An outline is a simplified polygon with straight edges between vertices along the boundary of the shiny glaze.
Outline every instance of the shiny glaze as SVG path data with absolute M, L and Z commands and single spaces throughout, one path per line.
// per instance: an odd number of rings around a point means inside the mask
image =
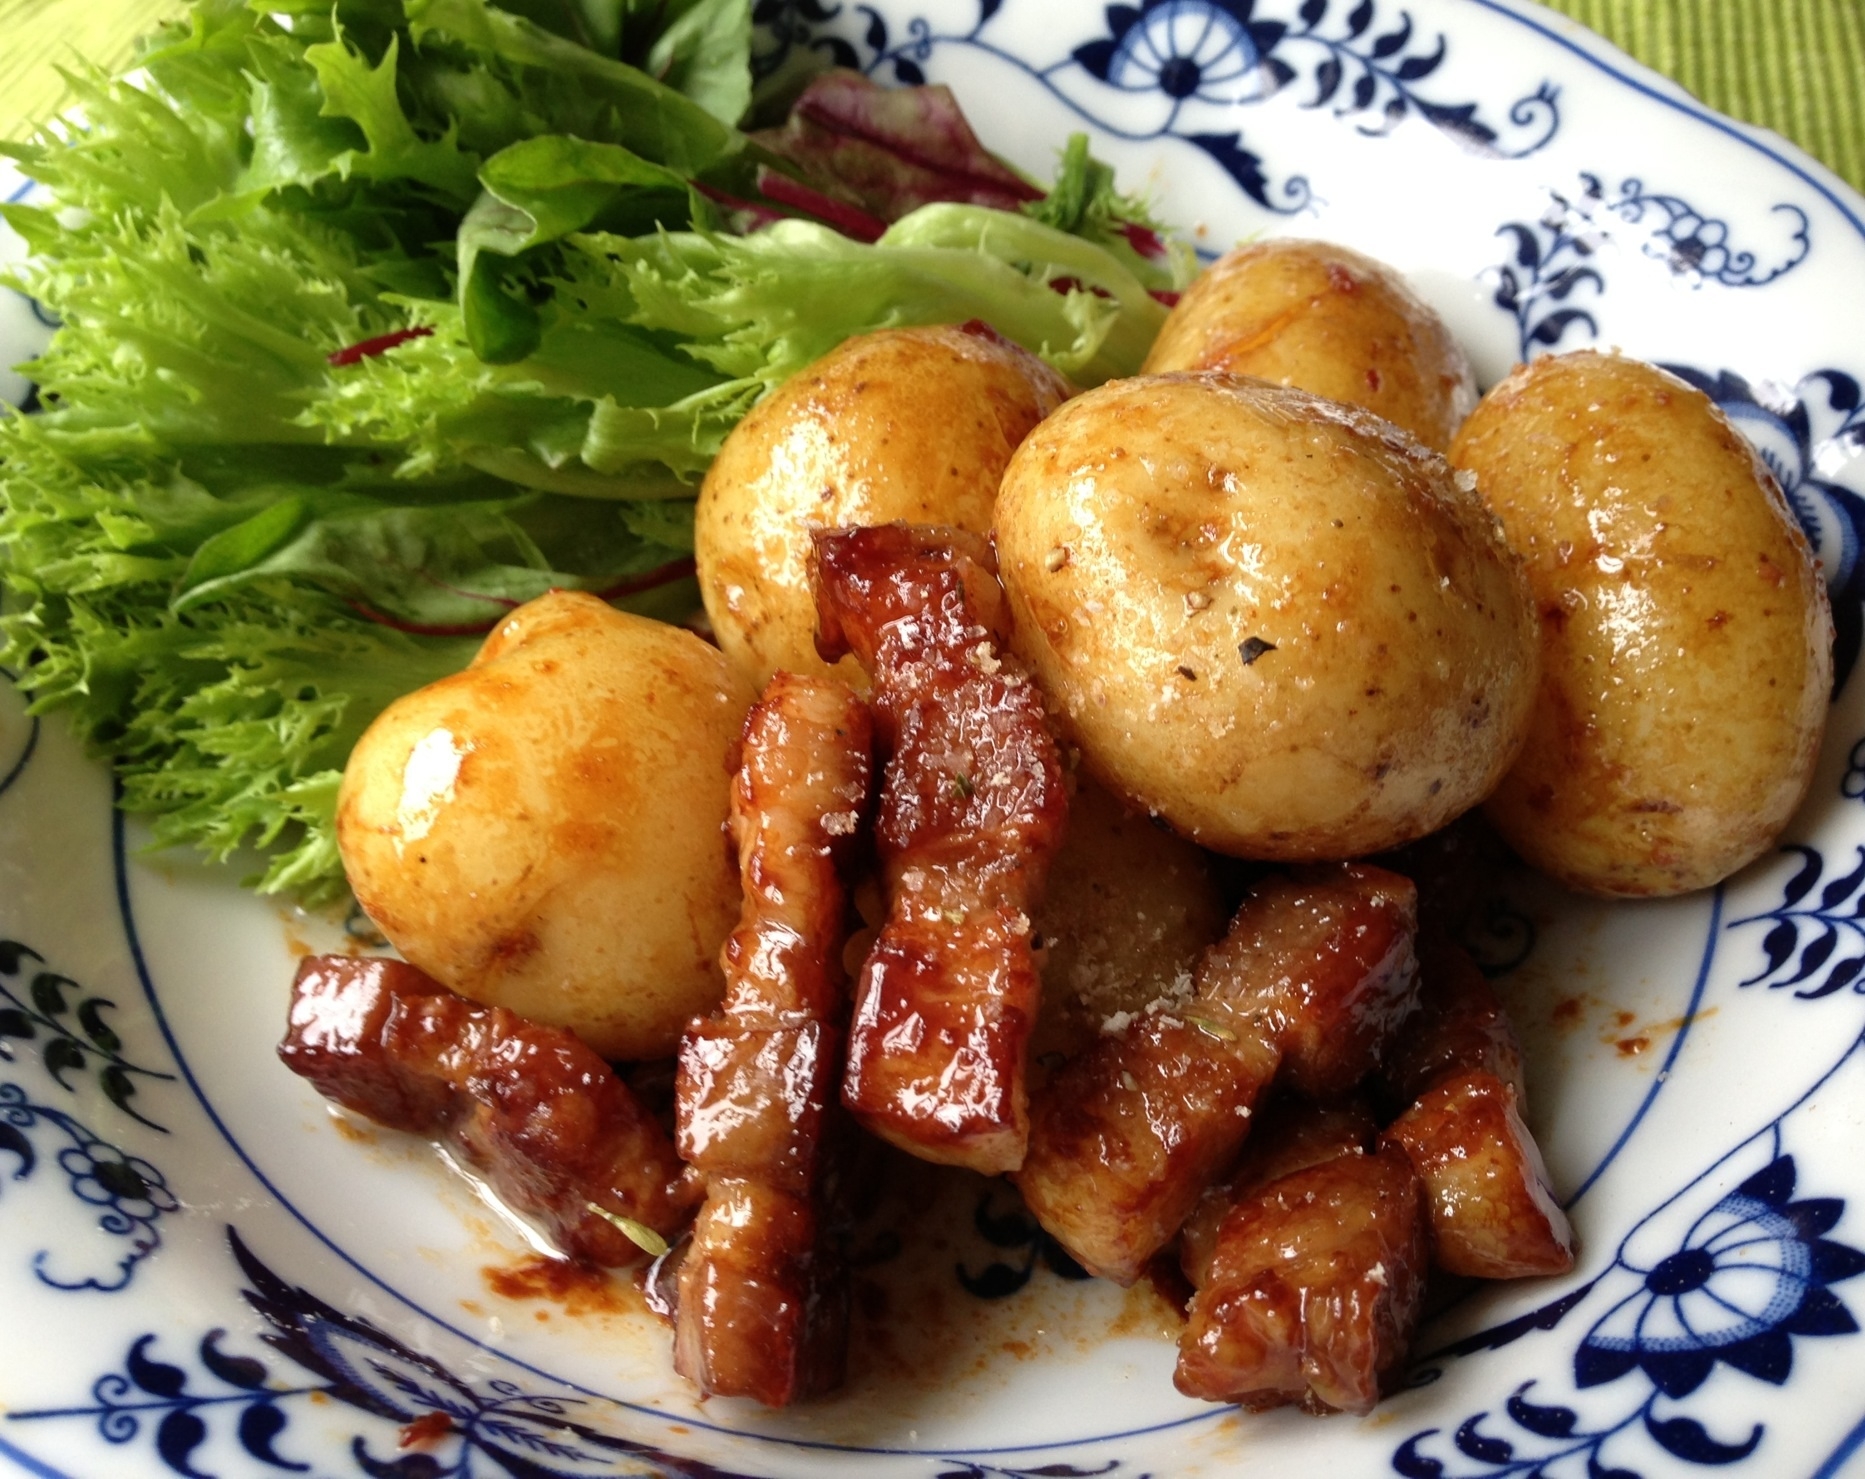
M 1360 1100 L 1329 1106 L 1319 1106 L 1284 1097 L 1271 1104 L 1261 1116 L 1235 1165 L 1224 1179 L 1208 1188 L 1180 1231 L 1180 1266 L 1194 1289 L 1207 1281 L 1221 1223 L 1235 1201 L 1281 1178 L 1348 1153 L 1367 1150 L 1375 1144 L 1379 1125 L 1369 1106 Z
M 1174 1380 L 1185 1394 L 1259 1409 L 1298 1402 L 1316 1409 L 1367 1413 L 1378 1401 L 1382 1384 L 1402 1360 L 1422 1305 L 1429 1244 L 1419 1180 L 1403 1153 L 1389 1147 L 1371 1155 L 1355 1150 L 1281 1178 L 1236 1201 L 1220 1225 L 1206 1280 L 1192 1298 Z
M 780 669 L 812 674 L 828 671 L 812 646 L 816 612 L 808 574 L 809 530 L 904 521 L 987 532 L 1002 471 L 1023 436 L 1072 392 L 1067 382 L 1035 356 L 1001 338 L 946 325 L 880 331 L 854 337 L 764 398 L 730 434 L 702 484 L 696 511 L 696 555 L 701 591 L 713 629 L 731 662 L 762 683 Z M 863 680 L 858 665 L 844 660 L 837 673 L 852 684 Z
M 1562 1273 L 1574 1266 L 1574 1233 L 1552 1193 L 1539 1150 L 1519 1114 L 1514 1090 L 1496 1075 L 1480 1069 L 1439 1078 L 1386 1130 L 1381 1142 L 1399 1147 L 1411 1160 L 1426 1187 L 1435 1262 L 1448 1273 L 1494 1279 Z
M 1204 271 L 1180 299 L 1150 351 L 1143 371 L 1220 370 L 1296 387 L 1372 411 L 1407 430 L 1426 445 L 1442 452 L 1476 402 L 1475 380 L 1466 357 L 1441 320 L 1392 269 L 1338 244 L 1282 238 L 1237 247 Z
M 1806 793 L 1826 721 L 1831 680 L 1832 626 L 1827 589 L 1796 519 L 1761 457 L 1706 395 L 1663 370 L 1617 355 L 1583 352 L 1541 357 L 1492 389 L 1457 437 L 1451 460 L 1471 473 L 1524 561 L 1536 604 L 1542 654 L 1540 688 L 1524 751 L 1486 806 L 1494 825 L 1527 861 L 1574 889 L 1607 896 L 1665 896 L 1713 884 L 1767 850 Z
M 691 1023 L 680 1045 L 675 1092 L 680 1153 L 706 1178 L 706 1200 L 678 1269 L 674 1352 L 676 1369 L 710 1394 L 745 1396 L 776 1406 L 839 1384 L 844 1360 L 847 1293 L 840 1280 L 835 1209 L 828 1204 L 837 1153 L 845 997 L 841 961 L 848 896 L 843 874 L 858 850 L 872 779 L 872 725 L 866 707 L 838 681 L 784 674 L 774 678 L 747 716 L 731 793 L 731 823 L 743 889 L 741 920 L 721 951 L 727 990 L 718 1013 Z
M 719 1000 L 717 953 L 736 916 L 739 887 L 719 838 L 728 810 L 727 755 L 752 695 L 713 647 L 688 632 L 613 609 L 591 594 L 557 591 L 527 603 L 494 629 L 469 668 L 396 700 L 364 733 L 346 767 L 338 798 L 337 833 L 346 873 L 359 903 L 403 956 L 461 995 L 575 1032 L 610 1060 L 669 1056 L 687 1019 Z
M 1205 1190 L 1227 1168 L 1251 1129 L 1255 1105 L 1273 1079 L 1308 1094 L 1343 1094 L 1376 1068 L 1384 1043 L 1415 1002 L 1415 892 L 1407 879 L 1367 865 L 1334 865 L 1266 879 L 1241 906 L 1224 940 L 1203 955 L 1189 1001 L 1157 1004 L 1122 1032 L 1105 1034 L 1046 1084 L 1034 1107 L 1029 1154 L 1016 1179 L 1033 1214 L 1086 1268 L 1128 1285 L 1179 1228 Z
M 851 652 L 871 677 L 877 730 L 888 756 L 873 835 L 888 891 L 888 917 L 859 972 L 843 1100 L 868 1129 L 917 1156 L 993 1174 L 1021 1164 L 1028 1133 L 1026 1058 L 1041 991 L 1029 921 L 1065 825 L 1067 804 L 1058 749 L 1048 731 L 1042 696 L 1003 646 L 1008 614 L 985 541 L 959 531 L 888 526 L 817 533 L 813 544 L 821 649 L 828 658 Z
M 536 1222 L 565 1255 L 603 1265 L 627 1265 L 641 1258 L 640 1247 L 591 1205 L 669 1236 L 686 1221 L 699 1197 L 700 1182 L 681 1164 L 667 1135 L 605 1062 L 568 1032 L 528 1021 L 505 1009 L 474 1007 L 403 962 L 326 955 L 301 961 L 279 1058 L 335 1102 L 391 1128 L 438 1139 L 480 1174 L 511 1209 Z
M 1438 933 L 1427 931 L 1420 937 L 1419 1006 L 1387 1053 L 1381 1076 L 1388 1103 L 1397 1108 L 1407 1106 L 1439 1078 L 1468 1071 L 1485 1070 L 1509 1086 L 1520 1111 L 1527 1112 L 1521 1049 L 1494 988 L 1465 950 Z
M 1190 372 L 1111 382 L 1070 401 L 1030 434 L 1007 469 L 996 512 L 995 543 L 1015 617 L 1015 639 L 1092 775 L 1199 845 L 1238 856 L 1293 861 L 1351 858 L 1398 846 L 1441 827 L 1486 796 L 1518 749 L 1533 698 L 1535 633 L 1526 584 L 1481 500 L 1456 485 L 1444 460 L 1370 413 L 1260 381 Z
M 844 1376 L 848 1297 L 838 1258 L 822 1237 L 821 1210 L 813 1198 L 796 1196 L 754 1179 L 714 1178 L 679 1267 L 674 1353 L 675 1369 L 709 1393 L 751 1397 L 769 1406 L 780 1406 L 839 1386 Z

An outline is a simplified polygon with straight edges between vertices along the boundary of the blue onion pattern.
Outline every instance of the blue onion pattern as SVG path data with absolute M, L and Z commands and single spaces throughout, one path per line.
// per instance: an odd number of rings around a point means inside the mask
M 1799 207 L 1781 202 L 1772 207 L 1772 212 L 1785 218 L 1791 229 L 1790 241 L 1777 259 L 1770 261 L 1732 243 L 1727 222 L 1707 216 L 1679 196 L 1647 191 L 1641 180 L 1632 177 L 1622 182 L 1617 197 L 1604 201 L 1604 208 L 1624 224 L 1647 227 L 1643 250 L 1665 261 L 1675 275 L 1697 284 L 1708 281 L 1731 287 L 1760 287 L 1785 274 L 1805 259 L 1811 247 L 1809 218 Z M 1584 177 L 1597 186 L 1596 177 Z
M 1865 845 L 1856 849 L 1856 856 L 1842 863 L 1843 871 L 1826 880 L 1823 854 L 1807 845 L 1793 845 L 1783 850 L 1801 859 L 1801 865 L 1784 885 L 1782 902 L 1773 909 L 1730 922 L 1730 928 L 1759 924 L 1769 926 L 1761 942 L 1763 959 L 1760 969 L 1740 983 L 1743 987 L 1762 985 L 1771 990 L 1788 990 L 1801 999 L 1821 999 L 1848 989 L 1865 992 Z
M 1078 46 L 1073 56 L 1083 67 L 1109 85 L 1126 92 L 1159 92 L 1176 101 L 1191 98 L 1218 104 L 1259 101 L 1294 78 L 1293 68 L 1271 54 L 1287 30 L 1281 23 L 1252 21 L 1250 0 L 1221 6 L 1205 0 L 1144 0 L 1139 9 L 1118 4 L 1107 9 L 1108 37 Z
M 1719 1362 L 1761 1380 L 1780 1386 L 1792 1371 L 1794 1338 L 1853 1334 L 1860 1327 L 1830 1286 L 1865 1272 L 1865 1253 L 1825 1237 L 1842 1216 L 1845 1202 L 1836 1198 L 1792 1200 L 1797 1175 L 1792 1156 L 1782 1156 L 1722 1198 L 1692 1227 L 1682 1246 L 1650 1267 L 1633 1269 L 1644 1276 L 1643 1286 L 1597 1320 L 1575 1354 L 1575 1374 L 1580 1387 L 1596 1386 L 1639 1370 L 1665 1397 L 1680 1398 L 1697 1391 Z
M 1624 1288 L 1627 1273 L 1637 1281 L 1598 1317 L 1575 1348 L 1571 1369 L 1576 1393 L 1633 1383 L 1626 1399 L 1617 1407 L 1543 1400 L 1535 1380 L 1518 1384 L 1497 1412 L 1478 1412 L 1447 1434 L 1435 1427 L 1413 1434 L 1393 1453 L 1392 1470 L 1408 1479 L 1557 1479 L 1639 1479 L 1624 1455 L 1648 1442 L 1672 1458 L 1695 1465 L 1724 1466 L 1752 1455 L 1765 1441 L 1765 1425 L 1722 1433 L 1678 1405 L 1700 1390 L 1718 1365 L 1777 1387 L 1792 1375 L 1795 1340 L 1857 1334 L 1857 1319 L 1831 1286 L 1865 1273 L 1865 1252 L 1826 1236 L 1843 1218 L 1846 1203 L 1838 1198 L 1795 1199 L 1797 1172 L 1792 1155 L 1778 1154 L 1690 1223 L 1674 1250 L 1646 1266 L 1630 1256 L 1623 1243 L 1612 1271 L 1540 1310 L 1462 1342 L 1432 1359 L 1496 1348 L 1556 1326 L 1611 1276 Z
M 1249 0 L 1151 0 L 1106 6 L 1101 34 L 1046 62 L 997 43 L 990 28 L 1002 0 L 980 0 L 976 20 L 967 30 L 943 31 L 921 16 L 893 26 L 876 8 L 827 5 L 821 0 L 766 0 L 756 12 L 773 40 L 757 61 L 763 75 L 776 74 L 799 48 L 890 82 L 919 85 L 942 48 L 974 49 L 1019 69 L 1084 119 L 1111 135 L 1131 139 L 1176 138 L 1203 151 L 1262 209 L 1285 215 L 1306 210 L 1314 200 L 1305 176 L 1276 175 L 1228 118 L 1228 110 L 1261 103 L 1288 91 L 1304 109 L 1325 110 L 1367 136 L 1381 136 L 1414 117 L 1477 153 L 1518 159 L 1544 147 L 1560 128 L 1557 91 L 1545 82 L 1510 106 L 1506 120 L 1487 120 L 1476 103 L 1432 98 L 1425 92 L 1450 53 L 1447 38 L 1419 36 L 1409 14 L 1368 0 L 1302 0 L 1290 15 Z M 1155 100 L 1149 121 L 1114 120 L 1097 88 L 1125 100 Z
M 125 1447 L 146 1442 L 168 1471 L 204 1479 L 195 1457 L 220 1428 L 251 1458 L 270 1468 L 302 1472 L 312 1467 L 294 1458 L 290 1418 L 304 1403 L 342 1404 L 356 1422 L 348 1448 L 354 1474 L 371 1479 L 611 1479 L 622 1472 L 644 1479 L 752 1479 L 615 1433 L 604 1425 L 621 1414 L 610 1404 L 559 1391 L 531 1391 L 508 1379 L 472 1381 L 373 1326 L 338 1310 L 277 1274 L 229 1226 L 227 1243 L 246 1281 L 243 1297 L 264 1323 L 263 1343 L 297 1368 L 281 1376 L 264 1358 L 226 1350 L 227 1330 L 212 1328 L 195 1342 L 189 1365 L 165 1358 L 165 1339 L 149 1332 L 134 1338 L 120 1367 L 93 1382 L 87 1403 L 6 1413 L 11 1422 L 88 1419 L 107 1442 Z M 1119 1459 L 1092 1468 L 1053 1462 L 1025 1469 L 957 1458 L 939 1479 L 1083 1479 L 1125 1472 Z
M 17 941 L 0 939 L 0 1062 L 15 1061 L 15 1042 L 36 1042 L 40 1065 L 60 1088 L 71 1091 L 68 1075 L 90 1072 L 107 1099 L 121 1111 L 153 1130 L 165 1129 L 134 1106 L 141 1082 L 174 1080 L 172 1074 L 138 1065 L 124 1055 L 122 1041 L 106 1016 L 117 1005 L 109 998 L 87 993 L 77 981 L 43 967 L 46 961 L 37 951 Z
M 100 1210 L 95 1226 L 112 1241 L 106 1245 L 115 1261 L 107 1271 L 73 1275 L 65 1270 L 73 1251 L 40 1249 L 31 1262 L 38 1279 L 56 1289 L 113 1292 L 128 1287 L 136 1267 L 160 1246 L 158 1220 L 179 1210 L 179 1203 L 157 1166 L 104 1140 L 75 1117 L 55 1107 L 32 1099 L 18 1083 L 0 1081 L 0 1151 L 14 1158 L 11 1180 L 25 1180 L 41 1163 L 37 1141 L 49 1133 L 62 1139 L 54 1160 L 66 1176 L 69 1192 L 78 1202 Z
M 1496 233 L 1513 241 L 1511 259 L 1495 269 L 1494 303 L 1515 317 L 1520 360 L 1560 348 L 1572 329 L 1597 338 L 1598 324 L 1591 310 L 1608 286 L 1597 262 L 1600 248 L 1611 240 L 1635 239 L 1644 253 L 1664 262 L 1676 277 L 1696 287 L 1710 281 L 1730 288 L 1758 288 L 1784 275 L 1805 259 L 1811 247 L 1809 219 L 1799 207 L 1782 202 L 1771 209 L 1789 225 L 1791 235 L 1784 249 L 1772 260 L 1732 242 L 1729 224 L 1709 216 L 1677 195 L 1651 190 L 1638 178 L 1628 178 L 1610 193 L 1598 175 L 1582 172 L 1577 192 L 1549 191 L 1549 208 L 1535 222 L 1507 222 Z

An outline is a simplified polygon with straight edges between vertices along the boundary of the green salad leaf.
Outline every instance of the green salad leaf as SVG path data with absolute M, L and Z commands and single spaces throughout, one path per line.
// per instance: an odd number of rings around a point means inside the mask
M 128 77 L 76 76 L 79 112 L 6 151 L 43 187 L 33 203 L 0 207 L 32 254 L 11 279 L 62 324 L 27 371 L 39 390 L 34 414 L 0 416 L 0 651 L 39 711 L 62 710 L 85 742 L 116 763 L 125 807 L 151 816 L 156 839 L 222 856 L 253 845 L 268 859 L 257 886 L 324 901 L 344 892 L 332 820 L 340 769 L 361 729 L 394 698 L 462 666 L 504 613 L 551 588 L 581 589 L 671 620 L 693 609 L 691 501 L 710 458 L 757 398 L 850 335 L 882 327 L 982 319 L 1085 384 L 1137 369 L 1180 275 L 1141 214 L 1079 143 L 1048 196 L 984 154 L 943 89 L 892 101 L 844 75 L 824 84 L 808 127 L 752 137 L 735 127 L 752 99 L 749 0 L 202 0 L 146 40 Z M 854 193 L 822 170 L 859 156 L 867 183 Z M 938 169 L 904 168 L 919 131 Z M 993 179 L 991 204 L 963 193 Z

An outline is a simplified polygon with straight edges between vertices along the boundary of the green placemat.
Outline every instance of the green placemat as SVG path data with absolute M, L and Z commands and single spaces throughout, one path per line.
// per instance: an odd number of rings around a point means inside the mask
M 1720 112 L 1772 129 L 1798 144 L 1865 192 L 1865 0 L 1543 0 L 1589 26 L 1643 62 L 1670 77 Z
M 1554 7 L 1592 27 L 1722 112 L 1777 130 L 1821 159 L 1856 187 L 1865 192 L 1865 0 L 1550 0 Z M 0 137 L 17 137 L 59 109 L 66 94 L 55 67 L 79 56 L 113 69 L 128 59 L 132 40 L 160 17 L 180 11 L 180 0 L 0 0 Z

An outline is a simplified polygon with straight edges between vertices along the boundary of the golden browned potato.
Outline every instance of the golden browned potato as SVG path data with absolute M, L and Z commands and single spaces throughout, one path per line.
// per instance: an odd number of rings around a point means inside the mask
M 1451 454 L 1501 518 L 1510 542 L 1525 558 L 1540 617 L 1541 688 L 1527 745 L 1487 809 L 1498 830 L 1528 861 L 1575 889 L 1615 896 L 1671 895 L 1717 882 L 1766 850 L 1806 793 L 1820 740 L 1831 679 L 1831 624 L 1827 594 L 1806 542 L 1778 487 L 1752 449 L 1707 397 L 1664 371 L 1621 356 L 1587 352 L 1541 358 L 1492 389 L 1461 433 Z
M 1392 269 L 1345 247 L 1319 241 L 1275 239 L 1242 246 L 1225 255 L 1194 282 L 1171 313 L 1143 367 L 1145 373 L 1187 370 L 1221 370 L 1258 377 L 1366 408 L 1402 427 L 1430 447 L 1442 452 L 1477 399 L 1468 359 L 1435 312 Z
M 898 520 L 987 532 L 1001 472 L 1024 435 L 1071 393 L 1067 381 L 1034 356 L 980 325 L 886 330 L 853 338 L 769 395 L 731 432 L 703 483 L 696 514 L 696 556 L 702 595 L 715 634 L 728 657 L 760 686 L 779 669 L 807 674 L 833 671 L 814 651 L 815 609 L 806 569 L 810 528 L 884 524 Z M 850 657 L 836 666 L 845 680 L 865 688 L 866 677 Z
M 1216 373 L 1113 381 L 1070 402 L 1030 435 L 1008 468 L 995 517 L 1000 569 L 1017 621 L 1016 641 L 1099 779 L 1202 845 L 1237 855 L 1291 860 L 1357 857 L 1427 834 L 1486 796 L 1517 751 L 1534 693 L 1535 633 L 1526 582 L 1481 501 L 1454 485 L 1447 463 L 1383 420 L 1308 393 Z
M 1197 956 L 1223 934 L 1228 917 L 1204 853 L 1129 809 L 1093 781 L 1082 780 L 1070 800 L 1067 835 L 1050 871 L 1045 896 L 1034 916 L 1035 933 L 1042 941 L 1043 1002 L 1030 1050 L 1038 1064 L 1051 1055 L 1072 1056 L 1096 1036 L 1158 999 L 1189 1000 Z
M 642 1058 L 671 1053 L 688 1018 L 713 1008 L 722 989 L 717 954 L 738 913 L 739 889 L 722 830 L 728 805 L 728 755 L 752 695 L 715 649 L 684 630 L 614 610 L 592 595 L 557 591 L 522 606 L 492 634 L 467 670 L 399 699 L 378 718 L 355 747 L 340 788 L 336 829 L 344 865 L 360 905 L 405 958 L 463 996 L 572 1030 L 606 1058 Z

